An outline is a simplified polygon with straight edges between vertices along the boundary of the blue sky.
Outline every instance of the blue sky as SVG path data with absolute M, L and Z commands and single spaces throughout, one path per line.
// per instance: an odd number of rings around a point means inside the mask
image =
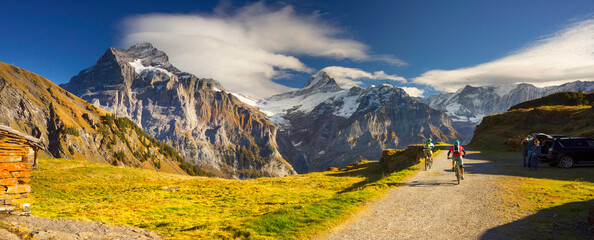
M 285 20 L 310 19 L 296 27 L 315 28 L 318 21 L 322 31 L 329 30 L 334 32 L 327 36 L 315 29 L 322 37 L 311 40 L 313 46 L 318 40 L 343 41 L 345 48 L 363 45 L 360 51 L 341 57 L 331 54 L 316 54 L 319 48 L 292 50 L 303 46 L 289 45 L 276 49 L 273 43 L 263 46 L 254 43 L 248 47 L 255 49 L 265 49 L 268 53 L 284 55 L 278 61 L 288 61 L 285 65 L 269 64 L 263 72 L 247 72 L 246 75 L 259 75 L 252 81 L 266 81 L 258 78 L 272 78 L 274 82 L 294 88 L 302 86 L 310 75 L 327 66 L 354 68 L 370 73 L 383 70 L 385 75 L 403 77 L 406 81 L 394 81 L 394 85 L 423 89 L 425 96 L 435 93 L 435 89 L 447 91 L 466 83 L 461 78 L 470 79 L 469 84 L 480 85 L 493 78 L 502 83 L 540 81 L 536 78 L 515 77 L 520 73 L 512 69 L 508 75 L 488 75 L 489 79 L 475 76 L 472 71 L 482 72 L 508 65 L 497 60 L 530 50 L 534 46 L 550 40 L 552 47 L 570 43 L 553 38 L 578 23 L 591 19 L 594 12 L 594 1 L 354 1 L 289 1 L 279 2 L 267 1 L 259 4 L 264 6 L 246 19 L 254 20 L 260 14 L 274 16 L 290 5 L 292 12 L 287 14 Z M 150 27 L 162 19 L 149 14 L 161 13 L 184 17 L 200 16 L 202 20 L 246 20 L 241 15 L 249 11 L 245 8 L 259 3 L 240 1 L 225 2 L 209 1 L 176 1 L 168 2 L 147 0 L 141 3 L 134 1 L 32 1 L 7 1 L 0 10 L 0 61 L 15 65 L 37 73 L 59 84 L 64 83 L 83 69 L 92 65 L 109 47 L 128 48 L 129 43 L 138 39 L 130 34 L 155 30 Z M 233 77 L 212 72 L 200 72 L 202 68 L 184 65 L 183 61 L 191 61 L 179 56 L 171 46 L 173 39 L 155 44 L 171 51 L 172 62 L 201 77 L 224 77 L 223 86 L 227 87 L 226 83 L 241 92 L 249 83 L 235 86 Z M 567 76 L 557 76 L 542 83 L 560 82 L 578 78 L 587 80 L 590 72 L 586 71 Z M 187 23 L 187 31 L 199 31 L 203 26 L 190 25 L 197 21 L 189 19 Z M 583 56 L 588 64 L 593 53 L 587 49 L 576 49 L 587 53 Z M 358 84 L 363 85 L 379 82 L 375 80 L 358 79 Z M 382 57 L 402 61 L 405 65 L 383 60 Z M 493 62 L 493 67 L 475 66 Z M 593 29 L 585 23 L 585 32 Z M 273 24 L 262 31 L 275 27 Z M 216 7 L 221 13 L 214 13 Z M 250 81 L 248 77 L 241 81 Z M 506 78 L 518 78 L 513 81 Z

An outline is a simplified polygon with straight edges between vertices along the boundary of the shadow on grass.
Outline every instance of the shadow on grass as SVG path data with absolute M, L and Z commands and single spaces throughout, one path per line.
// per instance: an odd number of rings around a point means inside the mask
M 342 169 L 338 172 L 330 174 L 333 176 L 340 177 L 364 177 L 365 179 L 361 181 L 356 183 L 349 187 L 343 190 L 338 192 L 338 194 L 355 191 L 376 182 L 380 180 L 385 176 L 378 161 L 371 161 L 369 162 L 354 164 L 350 165 Z M 391 186 L 396 184 L 390 184 Z
M 570 169 L 566 169 L 559 167 L 553 167 L 546 164 L 539 164 L 538 170 L 534 171 L 523 167 L 521 153 L 507 152 L 487 152 L 485 153 L 470 153 L 466 155 L 466 159 L 473 160 L 487 160 L 486 162 L 470 163 L 464 163 L 465 171 L 472 174 L 482 174 L 501 175 L 527 177 L 531 178 L 550 179 L 571 181 L 576 180 L 594 182 L 594 165 L 579 165 Z
M 594 200 L 589 201 L 577 202 L 569 203 L 555 207 L 541 210 L 534 214 L 527 217 L 486 231 L 480 238 L 481 240 L 502 239 L 594 239 L 594 232 L 589 232 L 587 224 L 587 209 L 594 204 Z

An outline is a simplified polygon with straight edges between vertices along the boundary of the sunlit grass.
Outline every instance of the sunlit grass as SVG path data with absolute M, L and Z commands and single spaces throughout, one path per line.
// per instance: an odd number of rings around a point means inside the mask
M 390 174 L 382 172 L 377 162 L 365 161 L 342 170 L 274 178 L 263 178 L 239 181 L 223 179 L 185 176 L 154 172 L 140 169 L 116 167 L 83 161 L 60 159 L 41 159 L 40 170 L 33 173 L 32 192 L 33 198 L 32 211 L 34 215 L 53 218 L 64 218 L 87 219 L 117 225 L 131 225 L 154 231 L 174 239 L 227 238 L 275 238 L 288 239 L 309 237 L 341 222 L 352 213 L 363 206 L 362 202 L 381 196 L 391 187 L 401 183 L 417 169 L 418 165 Z M 174 187 L 179 187 L 178 191 L 164 191 Z

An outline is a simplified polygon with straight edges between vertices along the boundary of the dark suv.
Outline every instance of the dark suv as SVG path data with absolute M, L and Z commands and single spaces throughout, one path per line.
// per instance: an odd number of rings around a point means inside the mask
M 554 138 L 543 143 L 543 152 L 546 151 L 548 152 L 539 158 L 553 167 L 559 165 L 564 168 L 570 168 L 577 164 L 594 164 L 594 139 L 585 137 L 561 137 L 559 138 Z

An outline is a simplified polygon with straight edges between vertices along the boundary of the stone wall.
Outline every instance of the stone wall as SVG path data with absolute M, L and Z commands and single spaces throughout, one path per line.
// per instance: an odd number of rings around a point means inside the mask
M 36 147 L 26 137 L 13 134 L 0 129 L 0 212 L 24 215 L 29 215 L 30 195 L 31 188 L 29 184 L 30 180 L 31 162 L 35 162 L 36 158 Z

